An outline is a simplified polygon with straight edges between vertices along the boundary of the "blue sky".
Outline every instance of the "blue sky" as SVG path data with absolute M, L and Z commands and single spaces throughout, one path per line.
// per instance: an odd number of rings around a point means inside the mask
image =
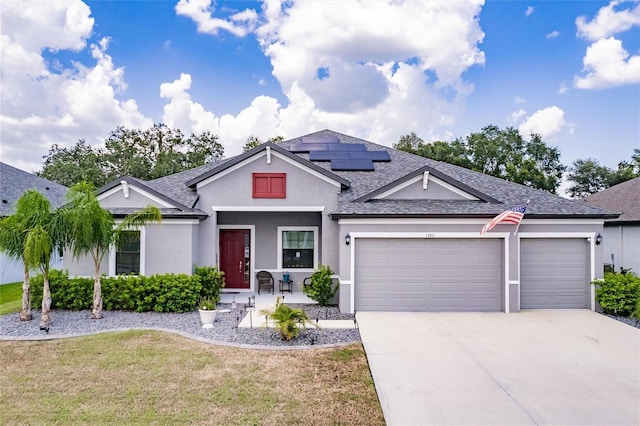
M 189 133 L 209 130 L 219 135 L 228 156 L 237 154 L 249 135 L 294 137 L 327 128 L 391 146 L 401 135 L 415 132 L 427 141 L 460 138 L 489 124 L 517 127 L 523 134 L 540 133 L 548 144 L 560 148 L 565 165 L 579 158 L 594 158 L 611 167 L 631 157 L 634 148 L 640 148 L 640 4 L 636 1 L 380 1 L 219 1 L 199 0 L 157 1 L 3 0 L 1 7 L 2 66 L 1 85 L 1 161 L 29 171 L 38 170 L 51 145 L 72 146 L 79 138 L 97 146 L 118 125 L 144 128 L 160 121 Z

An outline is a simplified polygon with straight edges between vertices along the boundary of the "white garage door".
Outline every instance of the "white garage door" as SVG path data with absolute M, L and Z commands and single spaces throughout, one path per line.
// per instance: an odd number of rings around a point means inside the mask
M 520 242 L 520 299 L 521 309 L 541 309 L 590 308 L 589 244 L 585 238 L 527 239 L 522 238 Z
M 501 311 L 503 306 L 502 241 L 498 239 L 358 239 L 356 245 L 356 258 L 355 309 L 361 311 Z

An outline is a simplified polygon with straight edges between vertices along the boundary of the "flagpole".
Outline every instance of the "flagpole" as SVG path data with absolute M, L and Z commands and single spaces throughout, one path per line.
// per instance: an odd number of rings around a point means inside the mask
M 524 219 L 524 215 L 525 213 L 523 212 L 523 219 L 517 224 L 516 229 L 514 231 L 514 235 L 516 235 L 518 231 L 519 227 L 522 222 L 522 220 Z M 525 211 L 526 213 L 526 208 L 527 208 L 530 201 L 530 199 L 527 199 L 527 201 L 525 205 Z

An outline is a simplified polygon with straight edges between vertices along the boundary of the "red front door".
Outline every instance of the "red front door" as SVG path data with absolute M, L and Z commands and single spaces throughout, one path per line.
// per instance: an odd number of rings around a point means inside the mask
M 246 289 L 250 288 L 250 268 L 251 264 L 250 253 L 250 245 L 251 235 L 250 230 L 225 229 L 220 231 L 220 269 L 225 272 L 225 288 L 238 289 Z

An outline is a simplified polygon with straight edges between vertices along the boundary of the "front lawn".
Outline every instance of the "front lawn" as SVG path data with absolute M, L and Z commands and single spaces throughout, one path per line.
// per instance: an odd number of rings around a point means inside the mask
M 2 315 L 10 313 L 19 312 L 21 308 L 22 300 L 22 282 L 15 282 L 17 283 L 12 283 L 0 285 L 0 315 Z
M 4 372 L 0 377 L 1 400 L 0 423 L 5 424 L 252 424 L 342 424 L 383 425 L 384 421 L 362 345 L 356 344 L 341 348 L 285 351 L 247 350 L 206 344 L 171 334 L 153 331 L 133 331 L 43 342 L 0 342 L 0 360 Z

